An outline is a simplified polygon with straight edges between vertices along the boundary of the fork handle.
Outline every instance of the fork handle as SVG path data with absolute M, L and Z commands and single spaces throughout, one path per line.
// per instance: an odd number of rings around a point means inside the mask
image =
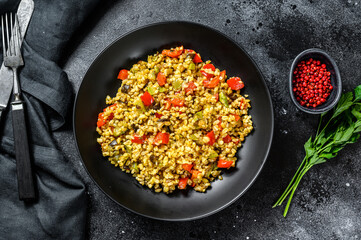
M 15 148 L 16 159 L 17 173 L 19 200 L 31 200 L 35 199 L 35 188 L 32 169 L 30 156 L 29 151 L 29 147 L 27 133 L 25 118 L 24 109 L 24 102 L 18 100 L 11 103 L 12 105 L 12 119 L 14 136 Z

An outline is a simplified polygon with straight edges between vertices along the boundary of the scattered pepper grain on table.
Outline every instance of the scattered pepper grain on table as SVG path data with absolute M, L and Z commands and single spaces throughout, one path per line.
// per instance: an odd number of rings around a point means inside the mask
M 97 132 L 101 135 L 97 140 L 101 147 L 103 156 L 107 157 L 111 163 L 134 176 L 140 184 L 153 188 L 157 192 L 171 193 L 176 189 L 184 189 L 191 187 L 200 192 L 204 192 L 216 178 L 222 179 L 220 168 L 226 168 L 235 167 L 237 159 L 235 155 L 245 138 L 253 129 L 251 117 L 248 113 L 251 101 L 239 93 L 245 85 L 239 77 L 227 78 L 225 70 L 221 71 L 208 61 L 203 62 L 200 55 L 193 50 L 180 48 L 167 49 L 148 57 L 147 61 L 140 61 L 129 70 L 123 69 L 119 72 L 118 79 L 122 80 L 120 89 L 114 98 L 107 96 L 106 101 L 109 106 L 98 115 Z

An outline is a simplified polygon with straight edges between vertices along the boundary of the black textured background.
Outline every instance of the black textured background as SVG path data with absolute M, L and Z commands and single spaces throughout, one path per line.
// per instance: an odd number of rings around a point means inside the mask
M 187 20 L 207 25 L 221 31 L 239 43 L 254 58 L 263 73 L 272 96 L 275 113 L 275 133 L 271 153 L 263 170 L 254 185 L 235 203 L 226 209 L 212 216 L 200 220 L 188 222 L 162 222 L 141 217 L 124 209 L 105 196 L 89 178 L 77 154 L 70 123 L 55 135 L 59 145 L 88 186 L 89 205 L 87 229 L 89 239 L 361 239 L 361 180 L 360 171 L 361 142 L 346 147 L 336 158 L 327 163 L 313 168 L 305 177 L 299 188 L 287 218 L 282 217 L 283 208 L 271 209 L 272 205 L 285 187 L 304 156 L 303 144 L 316 129 L 318 118 L 298 111 L 289 98 L 287 85 L 288 72 L 293 59 L 298 53 L 308 48 L 317 47 L 326 51 L 334 58 L 340 68 L 344 90 L 350 90 L 361 83 L 361 2 L 353 0 L 244 1 L 207 1 L 127 0 L 114 3 L 105 3 L 94 12 L 73 40 L 73 44 L 64 55 L 64 67 L 76 91 L 87 69 L 98 54 L 109 44 L 119 36 L 138 27 L 151 23 L 170 20 Z

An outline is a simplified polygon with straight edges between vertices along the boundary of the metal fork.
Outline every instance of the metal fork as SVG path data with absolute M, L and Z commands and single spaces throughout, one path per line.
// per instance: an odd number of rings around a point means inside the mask
M 13 22 L 13 15 L 11 13 L 1 17 L 2 37 L 4 62 L 4 66 L 12 69 L 13 73 L 13 87 L 14 101 L 11 103 L 12 107 L 12 118 L 14 137 L 15 153 L 16 157 L 17 173 L 19 197 L 20 200 L 31 200 L 35 198 L 35 192 L 33 176 L 28 142 L 25 118 L 24 109 L 24 104 L 21 98 L 21 94 L 17 69 L 24 65 L 20 47 L 22 41 L 19 29 L 19 25 L 17 15 L 14 16 L 14 25 Z M 10 29 L 9 26 L 9 21 L 10 23 Z

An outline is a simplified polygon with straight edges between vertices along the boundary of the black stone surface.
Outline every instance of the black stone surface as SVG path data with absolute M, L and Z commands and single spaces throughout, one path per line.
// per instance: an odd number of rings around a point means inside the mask
M 316 129 L 319 117 L 300 112 L 290 100 L 287 85 L 288 71 L 294 57 L 300 52 L 308 48 L 317 47 L 326 51 L 334 58 L 340 69 L 344 89 L 348 91 L 361 83 L 361 2 L 353 0 L 265 1 L 208 1 L 126 0 L 113 3 L 107 3 L 97 9 L 74 39 L 73 44 L 64 55 L 64 67 L 76 91 L 87 69 L 98 54 L 109 44 L 119 36 L 138 27 L 151 23 L 170 20 L 185 20 L 205 24 L 223 32 L 241 45 L 256 61 L 264 75 L 273 99 L 275 114 L 275 133 L 271 153 L 263 170 L 255 183 L 241 198 L 228 208 L 212 216 L 200 220 L 188 222 L 165 222 L 153 220 L 139 216 L 119 206 L 103 194 L 88 176 L 78 156 L 71 130 L 71 121 L 60 131 L 54 134 L 59 146 L 63 151 L 87 184 L 89 198 L 87 232 L 89 239 L 361 239 L 361 142 L 348 146 L 331 162 L 314 167 L 306 176 L 300 185 L 287 218 L 282 217 L 283 208 L 271 209 L 272 205 L 288 183 L 304 156 L 303 144 Z

